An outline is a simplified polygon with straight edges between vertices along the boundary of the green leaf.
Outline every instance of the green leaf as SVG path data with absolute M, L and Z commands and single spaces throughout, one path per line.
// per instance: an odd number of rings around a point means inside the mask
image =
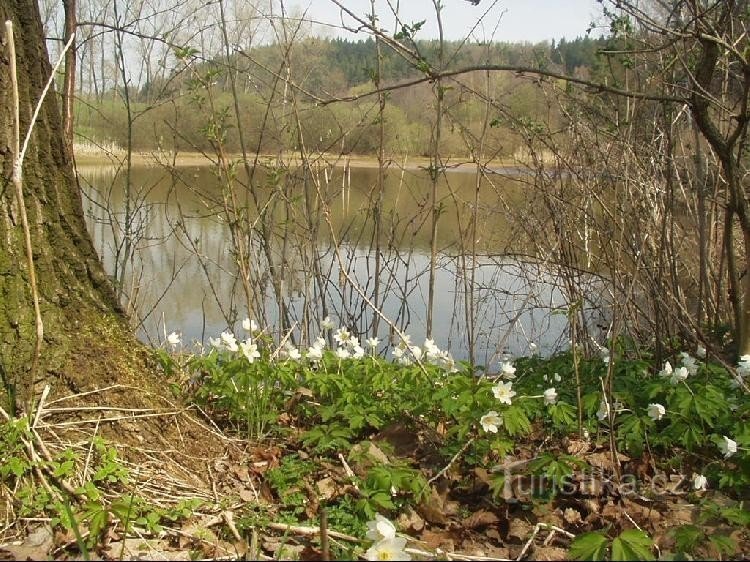
M 7 464 L 3 472 L 8 470 L 14 474 L 17 478 L 21 478 L 29 466 L 29 464 L 22 459 L 18 457 L 12 457 L 7 460 Z
M 631 529 L 623 532 L 612 542 L 612 561 L 640 560 L 655 560 L 651 550 L 653 543 L 652 539 L 644 532 L 636 529 Z
M 721 510 L 721 515 L 728 523 L 746 527 L 750 525 L 750 512 L 739 507 L 730 507 Z
M 673 534 L 676 546 L 678 551 L 684 553 L 690 553 L 705 539 L 705 533 L 698 527 L 694 525 L 685 525 L 674 529 Z
M 58 465 L 55 469 L 53 475 L 58 478 L 70 476 L 73 472 L 74 466 L 74 462 L 71 460 L 67 460 Z
M 589 532 L 579 536 L 571 543 L 569 553 L 570 558 L 574 560 L 584 561 L 589 560 L 602 560 L 605 558 L 608 542 L 607 538 L 603 533 L 597 532 Z
M 88 542 L 89 546 L 93 546 L 97 543 L 102 532 L 106 529 L 108 522 L 108 514 L 104 509 L 95 511 L 89 520 L 89 533 Z
M 525 412 L 517 406 L 513 405 L 508 407 L 503 414 L 504 426 L 510 436 L 515 436 L 519 434 L 526 434 L 530 432 L 531 428 L 530 422 Z
M 554 424 L 559 427 L 573 426 L 576 421 L 576 408 L 570 404 L 563 402 L 558 402 L 558 403 L 549 407 L 549 413 Z
M 719 554 L 723 554 L 725 556 L 733 556 L 737 551 L 737 545 L 733 539 L 724 535 L 714 535 L 709 538 L 709 540 L 712 546 L 716 549 Z

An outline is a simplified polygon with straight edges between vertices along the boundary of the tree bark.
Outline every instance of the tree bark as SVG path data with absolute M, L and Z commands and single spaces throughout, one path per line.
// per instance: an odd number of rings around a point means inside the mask
M 76 45 L 75 40 L 71 45 L 65 56 L 65 71 L 63 91 L 62 95 L 63 113 L 63 141 L 69 157 L 73 157 L 73 150 L 74 132 L 73 128 L 74 116 L 73 105 L 75 93 L 76 63 L 77 59 Z M 63 0 L 65 16 L 64 41 L 66 44 L 71 36 L 76 33 L 77 22 L 76 15 L 76 0 Z
M 73 391 L 122 381 L 124 373 L 133 373 L 135 363 L 143 373 L 144 357 L 140 347 L 126 329 L 125 319 L 86 229 L 81 201 L 74 179 L 70 156 L 63 146 L 63 127 L 56 97 L 50 93 L 42 104 L 23 164 L 23 193 L 29 220 L 42 316 L 45 327 L 38 381 L 30 380 L 30 365 L 33 353 L 35 329 L 23 233 L 11 183 L 14 115 L 6 36 L 0 39 L 0 214 L 0 370 L 3 386 L 0 397 L 21 396 L 33 391 L 41 383 L 53 383 L 53 391 L 67 388 Z M 35 0 L 3 0 L 0 4 L 0 22 L 12 21 L 15 36 L 21 139 L 25 136 L 32 114 L 51 71 L 43 38 L 40 14 Z

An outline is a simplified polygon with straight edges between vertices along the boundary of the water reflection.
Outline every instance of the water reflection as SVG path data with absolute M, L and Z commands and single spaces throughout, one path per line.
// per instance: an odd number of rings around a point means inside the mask
M 269 249 L 267 253 L 256 229 L 250 238 L 252 286 L 258 320 L 278 331 L 282 312 L 291 319 L 295 341 L 317 337 L 320 319 L 326 314 L 365 337 L 376 335 L 386 342 L 392 335 L 388 325 L 381 320 L 375 335 L 375 316 L 360 292 L 345 281 L 344 269 L 370 301 L 378 301 L 385 315 L 417 343 L 424 341 L 428 290 L 430 225 L 429 180 L 419 169 L 388 173 L 383 198 L 379 295 L 374 296 L 375 268 L 373 205 L 376 200 L 377 170 L 331 168 L 311 178 L 311 171 L 287 170 L 282 181 L 259 173 L 257 180 L 262 203 L 268 201 Z M 137 303 L 141 339 L 157 343 L 166 331 L 181 331 L 185 339 L 203 341 L 229 327 L 238 331 L 247 310 L 222 206 L 222 192 L 215 175 L 209 167 L 181 167 L 171 170 L 144 166 L 131 169 L 131 202 L 127 208 L 123 175 L 112 168 L 81 168 L 88 225 L 107 271 L 123 282 L 123 293 Z M 505 352 L 515 355 L 527 354 L 532 341 L 544 355 L 567 347 L 566 299 L 558 281 L 559 273 L 541 264 L 498 256 L 528 251 L 504 218 L 511 208 L 527 204 L 525 191 L 511 176 L 477 184 L 475 174 L 460 172 L 442 178 L 439 191 L 442 211 L 437 235 L 440 247 L 435 283 L 437 297 L 434 310 L 433 338 L 440 347 L 450 350 L 457 359 L 466 359 L 469 328 L 466 319 L 469 304 L 473 304 L 475 361 L 489 366 Z M 237 193 L 253 219 L 258 215 L 257 207 L 239 178 Z M 476 217 L 477 260 L 462 255 L 462 248 L 471 248 L 471 221 Z M 277 301 L 269 270 L 269 256 L 283 277 L 276 288 L 284 308 Z M 136 250 L 124 264 L 126 231 L 131 231 Z M 596 280 L 579 277 L 580 286 L 593 286 Z M 330 230 L 322 212 L 326 205 L 330 210 Z M 332 244 L 331 230 L 339 245 L 337 255 Z

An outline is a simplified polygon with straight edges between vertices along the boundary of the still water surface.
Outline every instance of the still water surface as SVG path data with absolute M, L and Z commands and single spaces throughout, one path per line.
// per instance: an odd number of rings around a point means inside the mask
M 373 311 L 340 272 L 343 268 L 373 303 L 375 299 L 376 253 L 374 207 L 381 203 L 379 292 L 376 299 L 385 315 L 420 345 L 425 337 L 430 262 L 431 186 L 427 172 L 419 169 L 388 169 L 381 199 L 378 195 L 378 171 L 372 168 L 319 167 L 305 172 L 298 169 L 272 174 L 260 170 L 253 179 L 259 204 L 248 192 L 246 179 L 240 173 L 234 191 L 254 228 L 248 260 L 253 274 L 253 316 L 279 338 L 280 314 L 287 314 L 295 341 L 314 339 L 324 314 L 367 338 L 375 335 Z M 171 330 L 182 333 L 184 341 L 204 341 L 229 327 L 239 334 L 241 321 L 248 313 L 223 204 L 225 191 L 210 166 L 182 166 L 171 169 L 155 166 L 136 166 L 130 172 L 130 204 L 126 195 L 127 174 L 112 167 L 80 167 L 88 226 L 108 272 L 122 279 L 125 296 L 135 301 L 141 339 L 156 344 Z M 555 270 L 537 262 L 509 257 L 528 253 L 522 233 L 513 229 L 510 216 L 530 204 L 527 185 L 514 170 L 478 181 L 475 173 L 464 170 L 446 173 L 439 181 L 440 214 L 436 236 L 438 242 L 433 337 L 441 348 L 450 350 L 457 359 L 467 359 L 470 327 L 474 333 L 476 363 L 491 366 L 506 352 L 515 356 L 528 354 L 531 342 L 545 355 L 567 347 L 566 301 Z M 265 220 L 271 240 L 265 248 L 258 234 L 261 220 Z M 269 273 L 269 255 L 281 277 L 275 292 Z M 380 320 L 377 334 L 383 342 L 393 337 L 387 324 Z M 125 242 L 130 239 L 134 249 L 129 259 Z M 594 285 L 597 280 L 580 278 L 580 283 Z M 332 246 L 337 239 L 340 260 Z M 325 221 L 327 207 L 330 225 Z

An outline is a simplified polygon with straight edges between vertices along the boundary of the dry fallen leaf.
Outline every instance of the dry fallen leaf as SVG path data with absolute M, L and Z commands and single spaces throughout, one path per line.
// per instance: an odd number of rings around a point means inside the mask
M 242 482 L 249 482 L 250 480 L 249 470 L 248 470 L 247 466 L 241 465 L 232 465 L 231 468 L 232 473 Z
M 462 522 L 462 527 L 470 529 L 474 529 L 491 525 L 499 522 L 498 516 L 492 512 L 484 510 L 480 510 L 465 518 Z
M 423 530 L 426 522 L 411 508 L 407 508 L 407 510 L 399 515 L 397 522 L 399 528 L 404 531 L 412 531 L 419 532 Z
M 425 529 L 420 536 L 420 540 L 426 544 L 429 549 L 434 550 L 439 548 L 447 552 L 453 552 L 455 547 L 454 540 L 448 531 L 434 531 L 429 529 Z
M 53 532 L 48 526 L 44 525 L 33 530 L 20 544 L 4 544 L 1 550 L 12 555 L 10 559 L 21 560 L 45 560 L 49 558 L 49 553 L 53 545 Z
M 588 452 L 590 445 L 590 441 L 583 439 L 570 438 L 565 444 L 567 454 L 572 455 L 581 455 Z
M 328 500 L 336 496 L 338 487 L 336 482 L 333 478 L 329 477 L 325 477 L 317 482 L 316 484 L 320 497 L 325 500 Z
M 543 546 L 534 548 L 533 557 L 534 560 L 547 561 L 563 561 L 568 559 L 568 553 L 566 549 L 558 547 L 550 547 Z
M 563 513 L 563 517 L 566 523 L 571 525 L 575 525 L 581 522 L 582 518 L 580 512 L 573 508 L 566 508 Z
M 534 527 L 530 523 L 519 517 L 513 517 L 510 521 L 508 536 L 516 538 L 521 541 L 525 541 L 530 537 Z

